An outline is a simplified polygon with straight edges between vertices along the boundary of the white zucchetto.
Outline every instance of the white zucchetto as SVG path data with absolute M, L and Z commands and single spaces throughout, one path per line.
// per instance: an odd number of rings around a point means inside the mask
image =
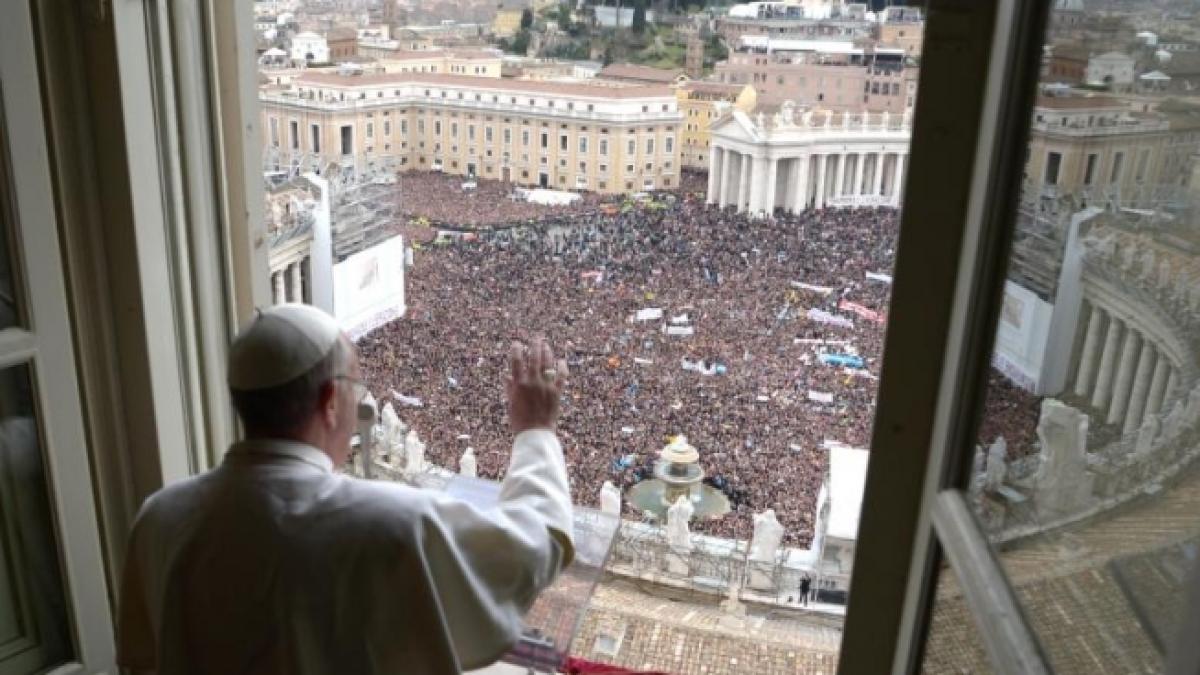
M 230 348 L 228 361 L 227 380 L 230 387 L 238 391 L 252 391 L 282 385 L 304 374 L 329 355 L 342 333 L 337 321 L 326 312 L 310 305 L 289 303 L 258 310 L 253 320 L 236 338 Z

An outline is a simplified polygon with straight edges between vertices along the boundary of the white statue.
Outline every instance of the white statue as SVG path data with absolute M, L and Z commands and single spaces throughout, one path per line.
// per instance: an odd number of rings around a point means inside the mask
M 831 127 L 833 114 L 832 110 L 826 110 L 825 113 L 824 127 L 828 129 Z
M 811 128 L 813 120 L 814 113 L 811 109 L 807 109 L 802 113 L 801 118 L 802 126 L 806 128 Z
M 881 126 L 883 130 L 888 130 L 889 126 L 890 118 L 890 113 L 885 110 L 881 115 Z
M 1007 442 L 1002 436 L 998 436 L 988 449 L 984 485 L 988 490 L 996 490 L 1002 485 L 1007 473 L 1006 467 L 1007 455 Z
M 477 461 L 475 452 L 472 447 L 468 447 L 460 458 L 459 467 L 459 475 L 475 478 L 477 475 Z
M 1036 504 L 1039 511 L 1048 516 L 1079 509 L 1085 506 L 1091 495 L 1093 477 L 1088 468 L 1086 447 L 1089 419 L 1087 415 L 1057 400 L 1047 398 L 1042 403 L 1037 433 L 1041 445 L 1042 461 L 1035 477 L 1037 489 Z
M 694 513 L 694 508 L 686 495 L 680 495 L 675 502 L 667 510 L 667 533 L 668 543 L 673 549 L 687 551 L 691 550 L 690 532 L 688 524 Z
M 610 481 L 606 480 L 603 484 L 600 492 L 601 512 L 619 517 L 621 512 L 621 502 L 622 498 L 620 490 Z
M 1165 418 L 1163 425 L 1164 438 L 1174 438 L 1180 433 L 1185 415 L 1184 404 L 1182 400 L 1177 400 Z
M 842 126 L 844 130 L 849 130 L 852 121 L 852 117 L 851 113 L 847 111 L 843 113 L 842 120 Z
M 756 116 L 756 124 L 757 128 L 761 129 L 765 128 L 765 117 L 764 113 L 759 111 Z
M 870 114 L 868 110 L 863 110 L 861 120 L 861 126 L 864 131 L 868 129 L 870 120 Z
M 776 126 L 785 126 L 789 127 L 794 126 L 794 117 L 795 105 L 793 101 L 789 100 L 785 100 L 781 106 L 779 115 L 782 123 Z
M 754 530 L 750 546 L 750 560 L 765 562 L 774 562 L 784 534 L 784 528 L 779 522 L 773 509 L 769 509 L 762 513 L 753 515 Z
M 405 431 L 403 422 L 399 419 L 391 402 L 387 402 L 384 406 L 380 416 L 382 429 L 383 429 L 381 451 L 389 453 L 389 456 L 394 458 L 400 456 Z
M 907 128 L 911 126 L 913 113 L 911 108 L 906 108 L 902 116 L 902 127 Z
M 1138 432 L 1136 440 L 1135 451 L 1136 455 L 1146 455 L 1151 451 L 1161 429 L 1161 423 L 1157 415 L 1148 415 L 1145 419 Z
M 406 459 L 405 470 L 409 473 L 415 473 L 424 470 L 424 461 L 425 445 L 419 438 L 415 430 L 409 430 L 404 440 L 404 452 Z

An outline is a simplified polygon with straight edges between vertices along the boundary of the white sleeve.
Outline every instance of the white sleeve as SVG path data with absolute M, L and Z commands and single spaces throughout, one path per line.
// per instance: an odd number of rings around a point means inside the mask
M 540 429 L 523 432 L 515 438 L 510 466 L 501 487 L 499 505 L 487 512 L 460 500 L 435 498 L 422 524 L 420 548 L 442 613 L 461 666 L 468 669 L 490 664 L 505 653 L 519 637 L 522 616 L 532 604 L 538 592 L 548 586 L 573 557 L 572 514 L 565 464 L 558 439 L 550 430 Z

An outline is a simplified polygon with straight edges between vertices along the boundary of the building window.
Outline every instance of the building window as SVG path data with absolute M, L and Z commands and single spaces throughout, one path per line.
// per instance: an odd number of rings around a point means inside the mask
M 548 149 L 548 132 L 544 131 L 541 132 L 540 145 L 542 149 Z
M 1120 179 L 1124 156 L 1124 152 L 1119 151 L 1114 154 L 1112 168 L 1110 178 L 1110 183 L 1119 183 Z
M 588 151 L 588 136 L 580 136 L 578 140 L 578 152 L 585 155 Z
M 645 151 L 647 155 L 653 155 L 655 150 L 655 138 L 647 138 L 646 141 L 646 149 Z
M 434 124 L 434 134 L 438 136 L 442 135 L 442 125 L 440 120 L 436 120 Z
M 635 139 L 631 138 L 628 141 L 627 154 L 632 155 L 636 154 L 636 143 Z
M 1098 154 L 1092 153 L 1087 155 L 1086 161 L 1085 174 L 1083 179 L 1083 183 L 1085 186 L 1089 186 L 1093 184 L 1095 174 L 1095 170 L 1098 159 Z
M 674 140 L 672 136 L 668 136 L 665 140 L 665 145 L 664 149 L 666 154 L 672 154 L 674 149 Z
M 599 154 L 602 156 L 608 156 L 608 139 L 602 137 L 599 142 Z
M 584 174 L 586 174 L 587 170 L 587 165 L 586 161 L 580 161 L 579 164 L 579 173 Z
M 522 130 L 522 145 L 527 147 L 530 143 L 530 132 L 527 130 Z
M 310 129 L 311 151 L 318 154 L 321 152 L 320 135 L 320 126 L 317 124 L 311 124 Z
M 506 127 L 503 131 L 503 142 L 506 146 L 511 144 L 511 130 Z
M 468 141 L 475 141 L 475 125 L 471 124 L 467 125 L 468 133 Z
M 366 122 L 366 137 L 369 139 L 373 138 L 373 122 Z
M 485 143 L 493 143 L 493 128 L 490 126 L 485 126 Z
M 1059 170 L 1061 162 L 1061 153 L 1055 152 L 1048 152 L 1044 181 L 1045 185 L 1057 185 Z
M 278 118 L 273 116 L 269 118 L 269 126 L 270 140 L 272 147 L 279 147 L 279 139 Z
M 457 122 L 452 122 L 450 126 L 450 135 L 456 138 L 459 133 L 459 128 Z
M 560 150 L 565 152 L 568 148 L 568 136 L 565 134 L 560 134 Z
M 299 122 L 292 120 L 289 124 L 289 142 L 291 150 L 299 150 Z

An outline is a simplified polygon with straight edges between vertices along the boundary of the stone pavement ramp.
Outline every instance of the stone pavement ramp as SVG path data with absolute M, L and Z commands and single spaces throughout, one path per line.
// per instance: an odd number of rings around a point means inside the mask
M 573 655 L 632 668 L 660 670 L 681 675 L 701 674 L 708 675 L 833 675 L 835 671 L 841 636 L 840 621 L 811 613 L 774 610 L 759 612 L 752 606 L 740 621 L 709 600 L 611 579 L 598 587 L 572 648 Z

